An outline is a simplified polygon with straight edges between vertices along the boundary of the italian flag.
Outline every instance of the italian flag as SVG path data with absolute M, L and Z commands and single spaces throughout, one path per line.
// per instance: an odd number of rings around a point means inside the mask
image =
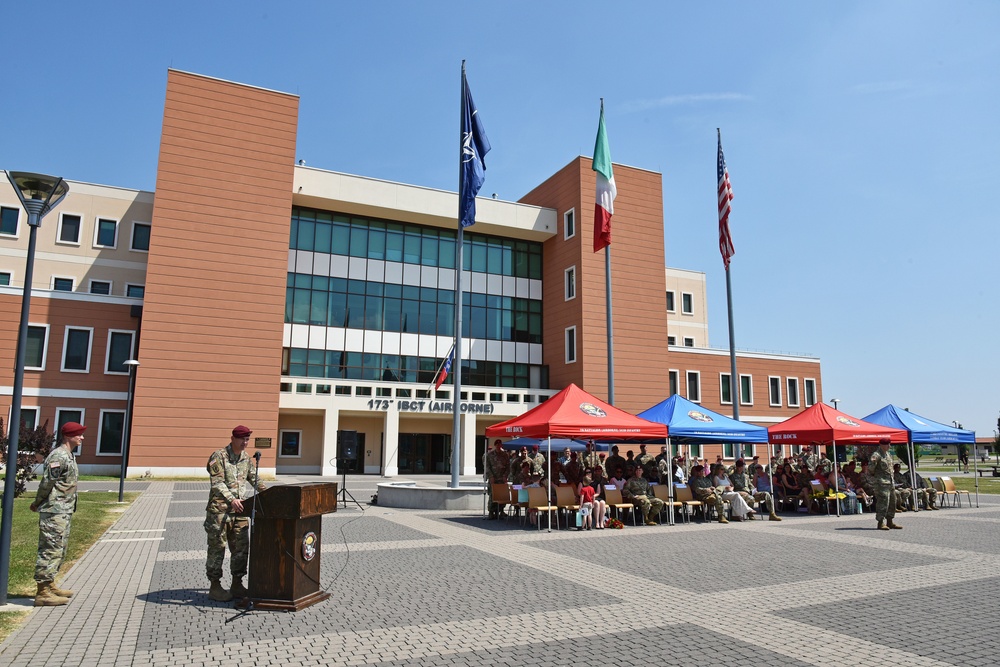
M 611 230 L 610 223 L 613 212 L 613 202 L 616 195 L 616 190 L 605 125 L 603 102 L 602 99 L 599 127 L 594 152 L 592 168 L 596 173 L 596 185 L 594 239 L 594 253 L 611 244 Z

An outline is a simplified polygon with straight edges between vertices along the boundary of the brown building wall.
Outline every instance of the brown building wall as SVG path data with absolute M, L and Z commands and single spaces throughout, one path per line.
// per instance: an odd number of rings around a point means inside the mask
M 254 430 L 254 437 L 268 437 L 276 446 L 282 329 L 298 105 L 298 97 L 176 71 L 168 75 L 146 283 L 133 430 L 133 466 L 189 467 L 206 459 L 211 450 L 228 442 L 231 427 L 243 422 Z M 262 467 L 275 466 L 275 447 L 263 450 Z
M 520 200 L 525 203 L 556 208 L 560 222 L 560 232 L 544 245 L 544 334 L 544 363 L 549 365 L 551 386 L 561 387 L 572 381 L 604 400 L 608 397 L 605 268 L 605 254 L 592 252 L 596 179 L 589 158 L 579 157 Z M 665 396 L 667 384 L 666 341 L 665 259 L 663 233 L 662 181 L 660 174 L 615 164 L 614 173 L 618 194 L 613 206 L 611 255 L 615 372 L 615 405 L 633 413 L 650 406 L 650 396 Z M 565 365 L 564 328 L 577 325 L 578 362 Z M 577 298 L 568 303 L 564 299 L 564 270 L 573 263 L 577 266 Z M 574 239 L 563 240 L 563 213 L 575 207 L 577 233 Z

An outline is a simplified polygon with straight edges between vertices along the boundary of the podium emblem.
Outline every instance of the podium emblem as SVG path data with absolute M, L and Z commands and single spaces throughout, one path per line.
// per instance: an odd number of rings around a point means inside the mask
M 307 562 L 312 560 L 317 556 L 318 539 L 316 533 L 310 531 L 303 536 L 301 549 L 303 560 L 307 561 Z

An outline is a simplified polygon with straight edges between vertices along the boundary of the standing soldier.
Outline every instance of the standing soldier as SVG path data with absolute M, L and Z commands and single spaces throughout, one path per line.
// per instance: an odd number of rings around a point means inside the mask
M 30 506 L 31 511 L 39 513 L 39 536 L 35 575 L 37 590 L 33 606 L 57 606 L 67 604 L 73 593 L 69 590 L 55 587 L 54 580 L 66 555 L 72 518 L 77 502 L 78 469 L 72 450 L 82 445 L 86 427 L 74 422 L 67 422 L 60 430 L 61 443 L 48 455 L 43 464 L 43 471 L 35 499 Z
M 804 467 L 810 471 L 814 471 L 819 462 L 819 458 L 817 454 L 813 452 L 813 449 L 811 445 L 806 445 L 803 450 L 799 458 L 799 462 L 800 468 Z
M 647 479 L 653 479 L 652 475 L 656 470 L 655 458 L 647 452 L 646 444 L 640 444 L 640 454 L 635 458 L 635 462 L 641 466 Z
M 539 452 L 539 445 L 536 444 L 532 446 L 532 452 L 529 456 L 529 459 L 532 463 L 532 474 L 541 476 L 545 474 L 546 466 L 546 460 L 544 455 Z
M 260 484 L 251 457 L 245 452 L 252 432 L 247 426 L 240 425 L 233 429 L 230 445 L 216 451 L 210 456 L 206 468 L 210 476 L 210 492 L 204 525 L 207 536 L 206 574 L 210 582 L 209 599 L 224 602 L 248 596 L 248 592 L 242 581 L 247 572 L 249 552 L 249 517 L 240 515 L 244 512 L 243 500 L 253 496 L 255 486 L 263 491 L 264 485 Z M 230 550 L 231 587 L 228 591 L 221 586 L 222 570 L 227 542 Z
M 896 502 L 894 485 L 892 476 L 893 466 L 892 456 L 889 450 L 890 440 L 883 437 L 879 442 L 879 447 L 871 456 L 868 469 L 872 479 L 876 504 L 876 514 L 877 526 L 878 530 L 899 529 L 903 528 L 893 522 Z
M 528 462 L 527 447 L 521 447 L 518 451 L 517 456 L 511 458 L 509 465 L 508 481 L 513 484 L 518 485 L 522 484 L 522 477 L 521 468 L 522 464 Z
M 619 454 L 619 449 L 617 445 L 611 447 L 611 455 L 607 457 L 605 464 L 605 469 L 608 475 L 608 476 L 613 476 L 620 467 L 623 471 L 625 469 L 626 459 Z
M 599 464 L 599 456 L 595 449 L 595 442 L 591 439 L 586 444 L 586 450 L 582 458 L 581 462 L 584 469 L 592 469 Z
M 485 464 L 485 471 L 490 497 L 489 508 L 490 506 L 489 519 L 496 519 L 499 513 L 504 508 L 494 505 L 492 494 L 492 484 L 506 484 L 509 468 L 509 461 L 507 453 L 503 449 L 501 439 L 496 439 L 494 443 L 494 448 L 486 453 Z

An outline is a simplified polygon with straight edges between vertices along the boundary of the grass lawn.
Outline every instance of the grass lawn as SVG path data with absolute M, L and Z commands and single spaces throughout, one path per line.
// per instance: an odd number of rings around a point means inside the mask
M 60 570 L 60 577 L 65 576 L 71 567 L 97 540 L 139 494 L 135 493 L 125 493 L 125 504 L 119 506 L 116 493 L 83 493 L 78 496 L 78 506 L 72 521 L 67 557 Z M 38 515 L 30 511 L 29 506 L 34 497 L 32 492 L 14 500 L 14 507 L 12 528 L 9 585 L 9 598 L 31 597 L 35 594 L 34 571 L 38 541 Z M 16 627 L 26 614 L 15 612 L 0 613 L 0 642 Z

